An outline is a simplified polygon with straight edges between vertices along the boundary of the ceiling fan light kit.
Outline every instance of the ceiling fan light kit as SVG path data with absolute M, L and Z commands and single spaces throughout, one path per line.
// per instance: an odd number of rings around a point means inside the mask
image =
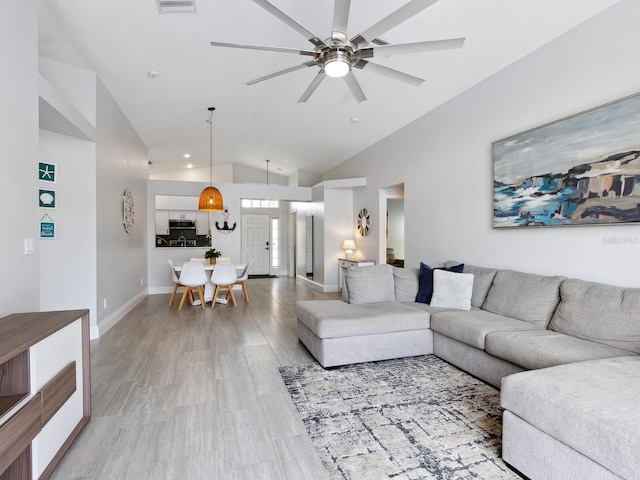
M 465 39 L 461 38 L 400 44 L 391 44 L 377 38 L 437 2 L 439 0 L 411 0 L 367 29 L 348 40 L 346 34 L 351 0 L 334 0 L 334 8 L 332 32 L 328 39 L 323 40 L 284 12 L 279 9 L 267 0 L 252 0 L 258 5 L 303 36 L 314 46 L 314 50 L 304 50 L 291 48 L 227 43 L 212 41 L 211 46 L 289 53 L 306 56 L 312 56 L 313 60 L 248 81 L 248 86 L 308 67 L 319 67 L 318 73 L 297 102 L 306 102 L 326 76 L 344 79 L 347 86 L 358 103 L 367 99 L 353 72 L 354 68 L 361 69 L 415 86 L 422 84 L 424 79 L 369 61 L 375 56 L 378 48 L 378 56 L 386 56 L 462 48 Z

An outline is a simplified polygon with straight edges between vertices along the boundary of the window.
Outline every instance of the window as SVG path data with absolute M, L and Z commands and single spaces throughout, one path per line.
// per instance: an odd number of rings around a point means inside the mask
M 241 208 L 270 208 L 279 209 L 279 200 L 257 199 L 241 199 Z
M 279 268 L 279 217 L 272 217 L 271 220 L 271 266 L 274 268 Z

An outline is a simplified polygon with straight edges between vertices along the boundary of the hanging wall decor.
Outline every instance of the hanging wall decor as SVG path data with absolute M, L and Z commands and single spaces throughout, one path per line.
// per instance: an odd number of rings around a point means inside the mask
M 57 165 L 52 163 L 44 162 L 39 162 L 38 180 L 51 183 L 56 183 Z
M 48 189 L 39 189 L 39 208 L 55 209 L 57 208 L 56 204 L 57 196 L 56 190 Z
M 548 124 L 493 143 L 494 197 L 493 227 L 561 226 L 566 225 L 607 225 L 640 222 L 640 139 L 637 134 L 640 123 L 640 93 Z
M 123 196 L 123 222 L 124 228 L 126 233 L 131 233 L 132 229 L 133 231 L 135 213 L 134 206 L 134 201 L 132 193 L 129 189 L 125 189 Z
M 47 213 L 41 218 L 40 225 L 40 239 L 51 239 L 55 238 L 55 223 L 51 217 Z
M 371 218 L 369 213 L 367 209 L 364 208 L 360 210 L 358 215 L 357 226 L 359 232 L 361 236 L 365 236 L 369 234 L 371 227 Z
M 218 231 L 224 233 L 230 233 L 235 230 L 236 226 L 237 226 L 237 222 L 234 222 L 233 226 L 229 228 L 228 221 L 229 215 L 230 215 L 227 207 L 224 207 L 223 216 L 223 224 L 222 228 L 216 220 L 215 225 Z

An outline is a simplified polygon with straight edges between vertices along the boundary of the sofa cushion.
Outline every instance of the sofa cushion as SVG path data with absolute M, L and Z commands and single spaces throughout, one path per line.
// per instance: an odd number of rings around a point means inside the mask
M 396 302 L 414 302 L 418 293 L 419 279 L 419 271 L 415 268 L 405 268 L 393 267 L 395 298 Z
M 487 335 L 485 341 L 485 348 L 486 352 L 501 359 L 530 370 L 583 361 L 630 355 L 627 351 L 547 330 L 538 331 L 496 332 Z
M 463 273 L 469 273 L 474 275 L 473 290 L 472 292 L 471 305 L 478 308 L 482 307 L 497 271 L 497 269 L 482 267 L 466 264 L 464 264 Z M 444 266 L 449 267 L 460 264 L 462 262 L 456 261 L 447 261 Z
M 625 288 L 573 279 L 568 279 L 563 282 L 560 289 L 561 300 L 549 326 L 549 329 L 577 337 L 640 354 L 640 289 Z
M 533 324 L 540 325 L 546 328 L 559 301 L 559 287 L 564 278 L 559 276 L 545 276 L 508 270 L 499 270 L 495 276 L 482 308 L 490 312 L 525 321 Z
M 471 310 L 471 298 L 474 278 L 472 274 L 456 273 L 437 269 L 433 271 L 434 278 L 434 282 L 432 298 L 430 304 L 435 307 L 451 308 L 456 309 L 467 310 Z
M 426 329 L 430 328 L 430 316 L 428 312 L 406 305 L 392 302 L 369 304 L 350 304 L 337 300 L 309 300 L 296 302 L 296 317 L 320 338 L 331 338 L 380 334 L 394 332 Z
M 419 280 L 419 289 L 415 299 L 416 302 L 423 303 L 430 303 L 433 291 L 433 272 L 434 268 L 432 268 L 428 265 L 420 261 Z M 460 264 L 455 266 L 445 267 L 434 267 L 437 269 L 443 269 L 451 272 L 462 273 L 465 264 Z
M 535 325 L 530 323 L 495 314 L 482 310 L 472 310 L 468 312 L 459 311 L 447 311 L 432 313 L 431 318 L 431 326 L 432 330 L 453 339 L 482 350 L 485 350 L 485 339 L 486 335 L 492 332 L 503 331 L 517 331 L 526 330 L 543 329 L 544 327 Z
M 386 264 L 379 264 L 370 266 L 352 267 L 347 270 L 346 279 L 346 287 L 348 290 L 349 303 L 355 304 L 370 303 L 391 302 L 395 302 L 394 284 L 393 267 Z
M 501 391 L 501 405 L 528 423 L 615 473 L 622 478 L 637 479 L 640 471 L 640 435 L 640 410 L 637 405 L 640 394 L 640 356 L 633 356 L 581 362 L 544 369 L 518 373 L 503 377 Z

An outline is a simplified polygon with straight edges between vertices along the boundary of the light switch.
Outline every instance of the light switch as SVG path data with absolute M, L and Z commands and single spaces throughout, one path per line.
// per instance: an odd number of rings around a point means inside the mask
M 28 238 L 24 240 L 24 254 L 27 255 L 34 255 L 35 253 L 34 243 L 33 239 L 28 239 Z

